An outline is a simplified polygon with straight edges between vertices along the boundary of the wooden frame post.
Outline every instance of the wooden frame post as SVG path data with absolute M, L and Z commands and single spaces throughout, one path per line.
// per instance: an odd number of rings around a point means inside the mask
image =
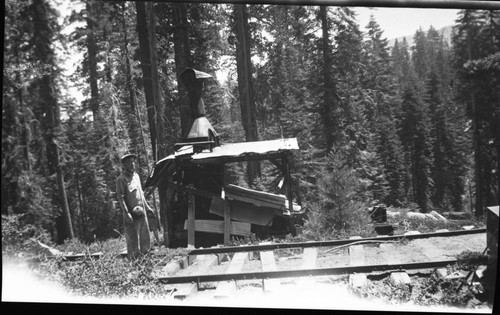
M 188 217 L 187 221 L 188 221 L 187 227 L 188 233 L 187 247 L 195 247 L 195 198 L 196 198 L 194 194 L 190 194 L 189 196 L 188 211 Z
M 289 217 L 287 218 L 288 226 L 292 235 L 292 236 L 296 236 L 296 232 L 295 227 L 291 218 L 291 214 L 293 210 L 293 203 L 292 184 L 289 161 L 288 155 L 285 152 L 282 157 L 282 162 L 284 165 L 285 173 L 286 189 L 286 193 L 288 201 L 288 211 Z
M 230 207 L 229 202 L 225 201 L 224 204 L 224 245 L 228 245 L 230 244 L 231 230 L 231 211 Z
M 282 163 L 284 164 L 285 173 L 286 189 L 286 193 L 288 201 L 288 209 L 290 215 L 293 210 L 293 201 L 292 186 L 290 170 L 288 155 L 284 154 L 282 159 Z

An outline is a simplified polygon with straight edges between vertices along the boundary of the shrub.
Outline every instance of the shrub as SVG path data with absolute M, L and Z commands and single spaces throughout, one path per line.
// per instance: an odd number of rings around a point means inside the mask
M 328 162 L 321 173 L 322 174 L 317 183 L 319 191 L 319 195 L 321 199 L 311 205 L 304 227 L 304 236 L 311 239 L 322 239 L 336 237 L 345 237 L 351 235 L 367 236 L 367 228 L 369 221 L 366 204 L 363 202 L 358 193 L 362 184 L 360 179 L 356 176 L 356 172 L 353 168 L 349 166 L 342 152 L 338 151 L 328 155 Z
M 10 215 L 8 216 L 2 215 L 2 255 L 23 256 L 30 255 L 32 258 L 41 254 L 42 248 L 38 245 L 37 240 L 45 244 L 51 244 L 51 239 L 49 234 L 43 229 L 32 224 L 23 223 L 22 220 L 25 214 L 20 214 L 18 215 Z
M 470 291 L 467 286 L 463 286 L 462 283 L 465 280 L 460 278 L 443 279 L 435 272 L 428 278 L 423 280 L 419 285 L 419 290 L 414 299 L 415 303 L 421 305 L 440 305 L 457 306 L 462 307 L 467 305 L 470 300 L 474 298 L 474 296 Z M 447 268 L 453 268 L 452 266 Z

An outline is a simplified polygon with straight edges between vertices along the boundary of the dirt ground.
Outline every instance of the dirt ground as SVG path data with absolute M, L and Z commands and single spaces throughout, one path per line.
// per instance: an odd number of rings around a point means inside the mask
M 214 298 L 216 283 L 205 284 L 197 294 L 182 301 L 170 301 L 175 304 L 187 305 L 252 307 L 292 308 L 297 309 L 376 310 L 419 311 L 463 311 L 463 309 L 443 306 L 424 307 L 411 302 L 396 305 L 380 300 L 363 298 L 353 293 L 350 287 L 347 275 L 334 275 L 303 278 L 290 278 L 280 279 L 281 285 L 279 291 L 263 292 L 262 288 L 263 280 L 249 280 L 237 281 L 238 290 L 233 292 L 230 297 L 223 299 Z M 423 262 L 434 260 L 451 260 L 464 251 L 482 252 L 486 245 L 486 234 L 473 234 L 450 238 L 440 237 L 390 243 L 378 243 L 363 245 L 365 264 L 382 264 L 397 261 L 402 263 Z M 317 259 L 316 266 L 322 268 L 349 266 L 349 251 L 347 246 L 337 250 L 330 248 L 320 248 Z M 278 270 L 288 270 L 301 268 L 301 249 L 275 250 L 276 263 Z M 258 253 L 251 253 L 249 261 L 244 265 L 242 272 L 262 271 Z M 224 261 L 219 265 L 212 267 L 206 274 L 215 274 L 224 273 L 230 261 Z M 479 312 L 492 312 L 489 308 L 483 304 L 475 309 Z M 382 285 L 382 281 L 378 281 L 377 285 Z

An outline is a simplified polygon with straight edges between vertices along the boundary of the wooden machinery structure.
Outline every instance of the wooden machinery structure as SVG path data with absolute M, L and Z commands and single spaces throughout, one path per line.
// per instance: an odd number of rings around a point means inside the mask
M 292 218 L 302 213 L 301 207 L 293 202 L 290 168 L 292 152 L 299 149 L 297 139 L 293 138 L 248 142 L 220 144 L 218 135 L 206 117 L 201 91 L 203 87 L 202 81 L 211 75 L 189 68 L 180 73 L 180 78 L 188 91 L 191 114 L 191 128 L 180 143 L 175 144 L 174 153 L 156 162 L 144 186 L 146 194 L 157 188 L 160 198 L 161 218 L 164 229 L 165 243 L 171 247 L 189 246 L 200 247 L 212 246 L 220 243 L 229 244 L 232 235 L 245 236 L 270 228 L 279 220 L 289 233 L 294 233 Z M 280 170 L 283 177 L 284 194 L 274 194 L 255 190 L 226 183 L 225 172 L 228 163 L 268 160 Z
M 231 235 L 246 236 L 262 227 L 270 227 L 277 216 L 288 223 L 293 216 L 303 213 L 301 207 L 293 202 L 289 164 L 292 151 L 298 149 L 297 139 L 293 138 L 276 140 L 225 144 L 194 154 L 191 149 L 184 146 L 173 154 L 157 162 L 145 185 L 145 189 L 158 187 L 161 200 L 163 195 L 167 206 L 162 213 L 163 226 L 170 230 L 173 244 L 183 246 L 182 230 L 187 230 L 187 246 L 206 245 L 221 241 L 212 237 L 207 238 L 200 234 L 204 241 L 195 241 L 195 232 L 222 234 L 224 243 L 228 245 Z M 228 163 L 249 161 L 251 160 L 269 160 L 281 170 L 283 175 L 286 195 L 268 193 L 225 183 L 225 170 Z M 288 231 L 293 233 L 293 226 L 287 224 Z

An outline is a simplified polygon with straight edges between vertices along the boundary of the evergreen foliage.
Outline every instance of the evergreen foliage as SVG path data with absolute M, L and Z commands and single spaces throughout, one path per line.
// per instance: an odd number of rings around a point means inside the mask
M 305 236 L 314 239 L 327 239 L 333 236 L 341 238 L 350 235 L 357 235 L 361 234 L 365 235 L 366 227 L 368 223 L 367 207 L 364 201 L 363 194 L 359 194 L 360 188 L 362 181 L 358 177 L 355 170 L 350 166 L 344 150 L 337 150 L 327 155 L 324 166 L 321 169 L 321 175 L 318 179 L 317 184 L 319 192 L 318 197 L 318 202 L 314 204 L 308 217 L 305 223 L 306 232 Z
M 225 143 L 249 140 L 244 118 L 254 116 L 254 133 L 262 140 L 297 137 L 300 149 L 293 157 L 292 173 L 295 201 L 309 210 L 305 233 L 314 238 L 325 238 L 359 232 L 366 221 L 362 210 L 373 202 L 403 208 L 416 203 L 421 211 L 468 211 L 471 188 L 476 191 L 474 205 L 479 216 L 484 206 L 498 204 L 498 125 L 500 37 L 499 11 L 464 10 L 459 14 L 451 43 L 434 28 L 416 30 L 412 47 L 405 41 L 397 42 L 391 49 L 376 19 L 361 27 L 352 8 L 247 4 L 249 37 L 246 80 L 237 69 L 238 39 L 232 5 L 204 3 L 154 3 L 149 10 L 155 22 L 149 25 L 156 47 L 159 101 L 154 112 L 148 112 L 141 65 L 136 6 L 130 2 L 74 1 L 64 19 L 50 1 L 9 1 L 5 3 L 4 72 L 2 116 L 2 215 L 21 214 L 23 222 L 49 231 L 54 240 L 62 233 L 59 216 L 63 207 L 58 180 L 65 188 L 75 236 L 86 242 L 116 237 L 122 223 L 115 203 L 114 182 L 120 171 L 119 156 L 129 149 L 139 154 L 140 178 L 145 180 L 154 162 L 155 140 L 150 136 L 159 129 L 164 152 L 169 154 L 182 137 L 184 89 L 177 82 L 177 72 L 186 65 L 215 76 L 205 84 L 204 99 L 208 118 Z M 279 175 L 274 165 L 263 163 L 254 180 L 249 180 L 246 163 L 234 163 L 226 174 L 229 182 L 282 194 Z M 250 80 L 253 85 L 253 107 L 240 107 L 240 99 Z M 70 62 L 76 70 L 70 75 L 57 68 L 68 63 L 59 54 L 75 56 Z M 44 4 L 46 19 L 36 23 L 33 8 Z M 83 100 L 73 98 L 62 92 L 70 88 L 82 91 Z M 54 126 L 46 120 L 50 104 L 54 110 Z M 73 29 L 67 38 L 61 35 L 61 26 Z

